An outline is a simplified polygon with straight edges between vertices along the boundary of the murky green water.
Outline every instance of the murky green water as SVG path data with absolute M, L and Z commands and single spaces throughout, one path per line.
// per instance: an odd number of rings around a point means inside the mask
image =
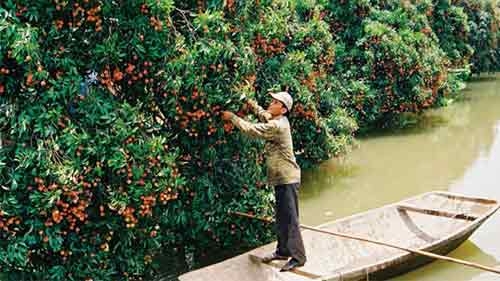
M 314 170 L 305 172 L 301 189 L 301 219 L 303 224 L 316 225 L 390 203 L 431 190 L 446 190 L 472 195 L 488 197 L 500 200 L 500 74 L 470 83 L 465 92 L 468 99 L 445 108 L 429 112 L 424 120 L 415 128 L 399 132 L 393 132 L 383 135 L 366 137 L 360 141 L 360 146 L 344 159 L 336 159 L 326 162 Z M 468 241 L 449 255 L 453 257 L 500 268 L 500 213 L 497 213 L 478 229 Z M 393 279 L 397 281 L 408 280 L 428 281 L 432 280 L 481 281 L 500 280 L 500 276 L 459 265 L 438 261 L 407 274 Z

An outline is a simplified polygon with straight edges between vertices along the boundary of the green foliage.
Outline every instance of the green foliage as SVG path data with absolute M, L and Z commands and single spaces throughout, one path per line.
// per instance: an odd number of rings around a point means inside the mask
M 173 40 L 170 32 L 150 29 L 150 19 L 142 15 L 139 4 L 127 6 L 137 12 L 130 15 L 120 14 L 124 10 L 110 2 L 64 3 L 17 1 L 6 1 L 0 7 L 0 67 L 2 71 L 0 84 L 3 88 L 0 98 L 0 160 L 0 180 L 2 191 L 0 197 L 0 271 L 5 272 L 9 280 L 111 280 L 118 276 L 131 278 L 142 276 L 153 268 L 152 259 L 166 245 L 174 245 L 180 241 L 173 230 L 187 217 L 179 199 L 187 181 L 180 175 L 177 158 L 181 152 L 170 143 L 175 134 L 159 125 L 157 116 L 148 102 L 160 88 L 149 80 L 164 67 L 156 64 L 167 57 L 170 50 L 161 48 Z M 138 30 L 145 30 L 147 38 L 142 42 Z M 159 18 L 169 6 L 163 1 Z M 142 79 L 134 79 L 140 70 Z
M 458 6 L 453 1 L 443 0 L 438 0 L 434 2 L 433 7 L 429 7 L 426 12 L 431 15 L 432 28 L 439 40 L 441 48 L 445 51 L 450 62 L 449 68 L 462 68 L 468 66 L 470 58 L 473 54 L 473 50 L 467 38 L 470 36 L 470 28 L 468 24 L 468 17 L 463 8 Z
M 471 59 L 471 69 L 473 73 L 479 74 L 482 72 L 494 72 L 500 70 L 500 10 L 498 5 L 498 1 L 474 0 L 475 1 L 464 0 L 458 1 L 459 5 L 463 8 L 468 17 L 468 23 L 470 32 L 468 38 L 468 43 L 472 46 L 474 53 Z
M 408 2 L 403 5 L 398 1 L 381 1 L 371 5 L 357 1 L 333 1 L 331 5 L 328 20 L 333 30 L 343 44 L 337 44 L 335 70 L 333 74 L 343 82 L 335 85 L 334 91 L 341 95 L 341 103 L 356 119 L 362 130 L 383 126 L 396 116 L 404 112 L 419 112 L 436 104 L 446 95 L 450 93 L 444 86 L 446 75 L 447 60 L 434 35 L 422 6 L 417 6 Z

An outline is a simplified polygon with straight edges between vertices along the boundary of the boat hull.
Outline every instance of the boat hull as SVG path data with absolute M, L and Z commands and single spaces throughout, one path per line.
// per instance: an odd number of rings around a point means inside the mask
M 326 281 L 350 281 L 373 280 L 386 280 L 406 273 L 416 269 L 432 262 L 436 259 L 417 254 L 409 253 L 403 257 L 390 263 L 384 265 L 384 268 L 373 268 L 369 269 L 367 268 L 361 271 L 349 273 L 349 275 L 343 274 L 333 277 L 327 277 L 319 278 L 319 280 Z M 469 230 L 452 241 L 448 242 L 444 241 L 437 246 L 420 249 L 421 250 L 441 255 L 446 255 L 460 246 L 463 242 L 467 240 L 480 225 L 479 223 L 475 228 Z

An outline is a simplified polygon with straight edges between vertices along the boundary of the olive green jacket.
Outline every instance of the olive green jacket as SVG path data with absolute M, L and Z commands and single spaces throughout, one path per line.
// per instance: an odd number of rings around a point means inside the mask
M 266 140 L 265 147 L 265 151 L 267 170 L 268 184 L 273 186 L 294 183 L 300 183 L 301 175 L 300 167 L 297 163 L 294 155 L 293 148 L 290 125 L 287 117 L 283 116 L 277 119 L 272 119 L 271 114 L 258 105 L 255 101 L 249 101 L 250 106 L 261 122 L 262 123 L 251 123 L 233 114 L 230 121 L 245 134 L 249 136 Z

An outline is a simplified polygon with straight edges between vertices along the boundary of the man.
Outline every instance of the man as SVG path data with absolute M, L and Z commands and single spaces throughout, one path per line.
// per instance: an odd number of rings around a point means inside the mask
M 298 193 L 300 182 L 301 171 L 295 159 L 289 122 L 286 116 L 293 106 L 293 98 L 286 92 L 270 93 L 273 98 L 266 111 L 255 102 L 251 100 L 247 102 L 262 123 L 251 123 L 238 117 L 234 113 L 227 111 L 222 112 L 222 120 L 230 121 L 244 133 L 250 136 L 266 140 L 265 149 L 268 181 L 269 185 L 274 186 L 276 202 L 276 221 L 278 242 L 276 251 L 263 258 L 263 262 L 269 262 L 273 260 L 289 260 L 280 271 L 288 271 L 296 267 L 303 266 L 306 261 L 305 251 L 299 226 Z

